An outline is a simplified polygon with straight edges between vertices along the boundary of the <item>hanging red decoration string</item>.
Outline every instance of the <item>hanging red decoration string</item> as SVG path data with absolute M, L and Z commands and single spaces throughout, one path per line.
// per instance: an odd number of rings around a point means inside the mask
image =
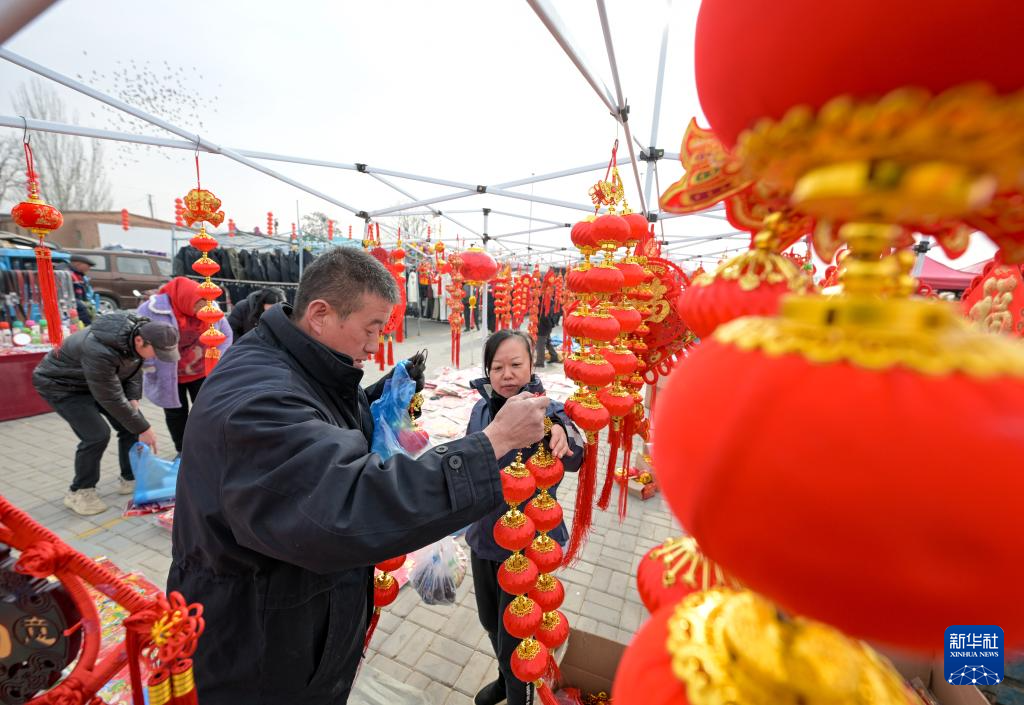
M 47 323 L 51 344 L 55 347 L 59 347 L 62 341 L 62 323 L 50 248 L 45 245 L 45 237 L 52 231 L 60 228 L 63 223 L 63 216 L 58 209 L 48 204 L 41 198 L 38 176 L 34 168 L 33 155 L 27 135 L 24 141 L 27 183 L 27 199 L 15 205 L 11 212 L 14 222 L 38 237 L 38 243 L 34 250 L 36 259 L 38 283 L 44 316 Z

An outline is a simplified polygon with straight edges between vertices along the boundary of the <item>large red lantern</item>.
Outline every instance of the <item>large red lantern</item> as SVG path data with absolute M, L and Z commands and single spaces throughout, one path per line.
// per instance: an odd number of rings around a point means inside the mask
M 461 253 L 462 264 L 460 271 L 462 276 L 466 283 L 472 286 L 480 286 L 494 278 L 498 271 L 499 267 L 496 261 L 485 251 L 477 247 L 470 247 Z
M 641 560 L 637 572 L 637 584 L 638 592 L 646 608 L 653 614 L 662 607 L 678 603 L 689 594 L 710 589 L 717 586 L 739 587 L 738 582 L 729 577 L 721 568 L 706 558 L 693 538 L 688 536 L 671 538 L 647 552 Z

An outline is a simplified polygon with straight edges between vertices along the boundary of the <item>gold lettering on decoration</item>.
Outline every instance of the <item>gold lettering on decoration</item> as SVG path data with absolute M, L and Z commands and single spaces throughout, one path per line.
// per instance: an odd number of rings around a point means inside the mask
M 37 645 L 48 647 L 52 646 L 57 642 L 58 638 L 50 622 L 40 617 L 27 617 L 21 622 L 21 626 L 24 631 L 24 636 L 20 639 L 24 645 L 28 646 Z
M 4 625 L 0 624 L 0 659 L 5 659 L 12 653 L 13 649 L 12 643 L 9 630 Z
M 1013 291 L 1016 287 L 1018 281 L 1012 275 L 1012 268 L 1005 266 L 1001 266 L 996 268 L 991 277 L 985 281 L 983 293 L 984 297 L 978 300 L 970 309 L 969 317 L 979 329 L 991 333 L 1011 333 L 1013 328 L 1013 315 L 1010 309 L 1013 299 Z

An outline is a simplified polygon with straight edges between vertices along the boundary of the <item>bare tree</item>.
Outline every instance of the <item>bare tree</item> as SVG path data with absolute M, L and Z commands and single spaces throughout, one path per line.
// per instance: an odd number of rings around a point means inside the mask
M 0 207 L 17 201 L 22 194 L 18 190 L 18 186 L 24 182 L 24 160 L 21 140 L 12 135 L 0 140 Z
M 37 132 L 30 135 L 36 170 L 40 176 L 43 199 L 62 210 L 79 210 L 92 211 L 109 210 L 112 206 L 111 188 L 105 172 L 103 148 L 99 141 L 58 134 Z M 20 85 L 13 98 L 14 109 L 18 114 L 38 119 L 65 123 L 69 122 L 67 108 L 58 94 L 38 81 Z M 77 122 L 77 116 L 73 116 L 70 122 Z

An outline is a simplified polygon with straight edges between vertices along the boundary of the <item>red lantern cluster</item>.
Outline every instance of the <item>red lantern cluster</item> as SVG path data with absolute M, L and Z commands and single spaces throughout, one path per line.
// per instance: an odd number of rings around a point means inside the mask
M 184 206 L 182 198 L 175 198 L 175 223 L 176 227 L 185 227 L 184 220 L 182 216 L 184 210 Z
M 129 213 L 127 209 L 121 209 L 121 222 L 122 228 L 125 232 L 130 229 Z
M 275 233 L 274 228 L 274 217 L 272 212 L 267 212 L 267 235 L 272 237 Z
M 506 265 L 492 283 L 491 291 L 494 303 L 495 321 L 498 330 L 512 328 L 512 305 L 511 272 L 510 267 Z
M 207 301 L 206 305 L 195 315 L 209 326 L 200 336 L 199 340 L 206 348 L 204 359 L 206 374 L 210 375 L 220 356 L 219 346 L 226 340 L 226 335 L 216 328 L 215 324 L 225 316 L 215 301 L 223 292 L 210 278 L 220 270 L 220 266 L 207 255 L 218 246 L 217 241 L 206 232 L 205 224 L 209 223 L 215 227 L 223 222 L 225 214 L 220 210 L 221 200 L 208 190 L 196 188 L 191 190 L 184 198 L 184 207 L 181 216 L 190 228 L 195 222 L 200 222 L 200 232 L 190 239 L 190 244 L 203 254 L 193 265 L 193 269 L 206 279 L 199 286 L 200 295 Z
M 391 314 L 382 331 L 377 357 L 380 371 L 385 368 L 384 339 L 387 343 L 386 363 L 393 366 L 395 362 L 393 349 L 394 341 L 400 343 L 404 341 L 404 320 L 408 302 L 407 289 L 404 274 L 406 253 L 401 243 L 401 232 L 399 228 L 398 239 L 394 248 L 388 253 L 381 248 L 374 248 L 375 256 L 380 249 L 379 256 L 394 278 L 400 293 L 400 302 L 392 308 Z
M 334 233 L 334 221 L 328 218 L 327 223 L 327 233 L 328 241 L 333 241 Z
M 513 284 L 512 293 L 512 328 L 519 329 L 526 317 L 530 304 L 532 279 L 532 275 L 528 272 L 517 271 Z
M 542 292 L 542 280 L 539 265 L 535 265 L 530 277 L 530 285 L 528 302 L 529 306 L 529 320 L 528 331 L 535 347 L 538 339 L 540 309 L 540 304 Z
M 564 614 L 559 610 L 565 595 L 564 586 L 551 573 L 561 565 L 563 549 L 547 534 L 562 523 L 562 509 L 547 490 L 562 479 L 564 468 L 560 460 L 552 456 L 543 441 L 526 463 L 522 463 L 521 453 L 511 465 L 503 469 L 501 476 L 503 495 L 510 508 L 494 525 L 494 538 L 499 545 L 513 552 L 498 570 L 498 582 L 503 591 L 514 596 L 502 617 L 506 631 L 521 641 L 511 659 L 511 668 L 518 679 L 534 684 L 543 703 L 553 702 L 553 694 L 542 678 L 549 668 L 550 653 L 568 639 L 569 625 Z M 546 423 L 549 433 L 551 425 L 549 418 Z M 522 512 L 518 506 L 527 502 Z

